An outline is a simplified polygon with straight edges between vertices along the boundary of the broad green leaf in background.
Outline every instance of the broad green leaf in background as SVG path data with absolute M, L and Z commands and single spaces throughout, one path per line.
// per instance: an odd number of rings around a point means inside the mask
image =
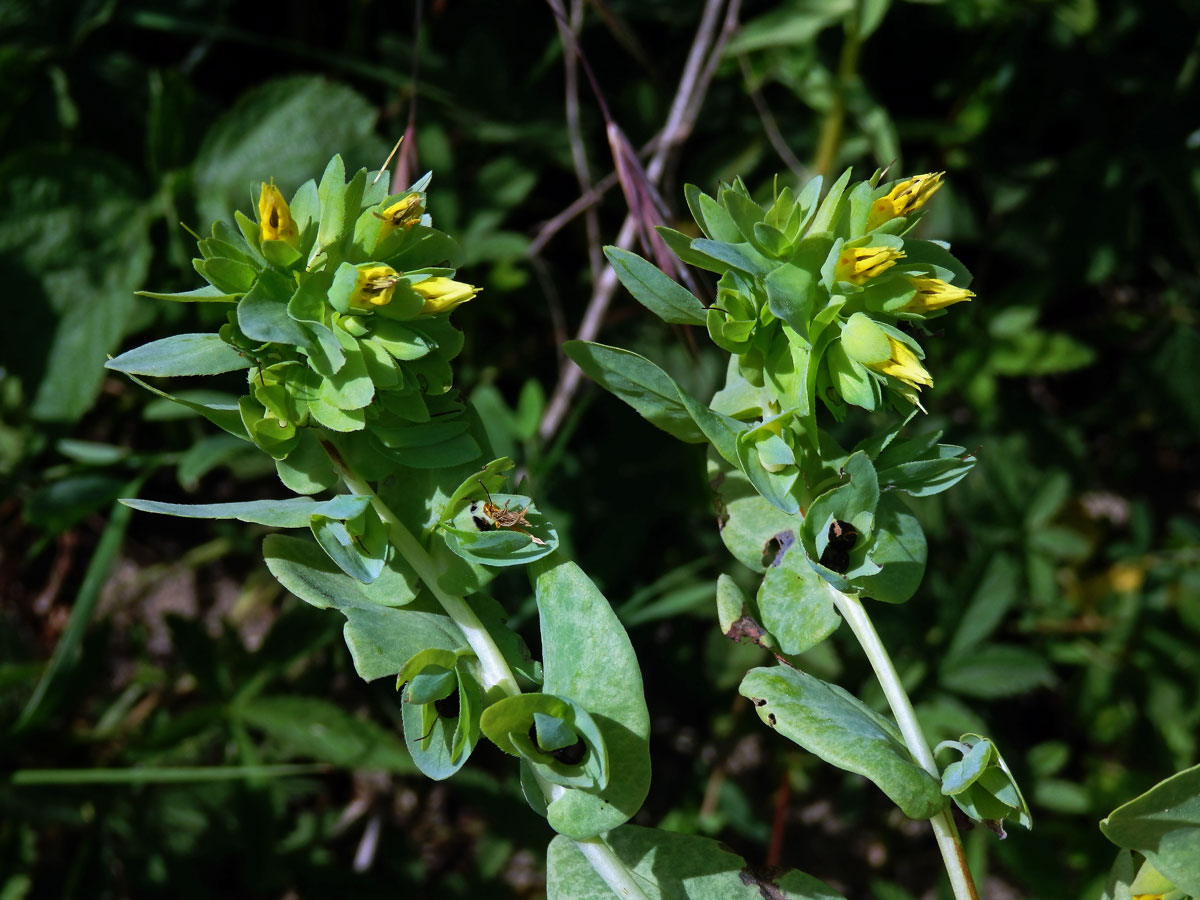
M 229 220 L 234 209 L 249 209 L 261 182 L 273 179 L 287 197 L 334 155 L 340 153 L 348 161 L 347 170 L 354 171 L 363 166 L 378 166 L 387 155 L 387 144 L 374 135 L 376 109 L 368 100 L 349 87 L 317 76 L 295 76 L 275 80 L 251 89 L 212 126 L 198 152 L 194 174 L 199 216 L 204 221 Z
M 981 646 L 966 647 L 960 652 L 944 658 L 939 670 L 939 679 L 944 687 L 966 696 L 981 698 L 990 698 L 1012 696 L 1052 684 L 1054 679 L 1052 670 L 1044 657 L 1030 648 L 1016 645 L 986 644 Z
M 310 758 L 342 767 L 360 770 L 379 770 L 415 775 L 416 769 L 401 740 L 392 732 L 370 720 L 358 717 L 332 702 L 315 697 L 274 695 L 258 697 L 236 704 L 230 712 L 236 719 L 261 732 L 293 756 Z
M 1177 773 L 1112 812 L 1099 824 L 1103 833 L 1118 846 L 1141 852 L 1161 874 L 1168 878 L 1180 889 L 1193 896 L 1200 896 L 1200 765 Z
M 0 167 L 0 277 L 13 306 L 0 333 L 0 356 L 7 370 L 21 378 L 32 401 L 32 416 L 43 421 L 74 421 L 92 405 L 103 379 L 105 357 L 116 349 L 127 330 L 136 325 L 135 311 L 144 304 L 133 296 L 147 272 L 151 249 L 147 232 L 150 214 L 142 199 L 145 189 L 133 172 L 109 156 L 78 150 L 42 148 L 12 155 Z
M 833 765 L 869 778 L 911 818 L 928 820 L 946 805 L 939 782 L 914 762 L 895 725 L 840 688 L 787 666 L 752 669 L 742 681 L 739 692 L 753 701 L 760 718 L 778 732 Z
M 588 712 L 603 735 L 607 747 L 612 775 L 606 788 L 598 794 L 569 789 L 547 805 L 548 823 L 558 832 L 576 838 L 587 838 L 620 825 L 637 812 L 646 796 L 650 784 L 649 718 L 642 690 L 641 670 L 627 635 L 604 596 L 579 567 L 556 553 L 530 564 L 538 606 L 543 654 L 543 692 L 572 700 Z
M 797 870 L 763 869 L 753 866 L 712 838 L 624 824 L 601 838 L 630 872 L 649 900 L 841 900 L 840 895 L 818 880 Z M 573 841 L 561 835 L 552 839 L 547 852 L 547 900 L 611 900 L 614 894 Z

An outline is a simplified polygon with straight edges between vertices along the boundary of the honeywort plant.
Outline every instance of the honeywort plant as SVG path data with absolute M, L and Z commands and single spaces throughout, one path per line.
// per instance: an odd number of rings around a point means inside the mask
M 271 182 L 258 189 L 255 219 L 235 213 L 236 227 L 216 222 L 193 264 L 208 285 L 184 293 L 148 295 L 174 301 L 228 304 L 228 320 L 217 333 L 175 335 L 129 351 L 106 363 L 269 454 L 292 498 L 188 505 L 129 499 L 134 509 L 179 516 L 231 519 L 310 532 L 307 536 L 268 535 L 262 546 L 268 568 L 284 587 L 318 609 L 335 609 L 345 617 L 344 639 L 362 679 L 396 679 L 405 741 L 419 770 L 433 779 L 448 778 L 465 765 L 481 737 L 518 759 L 524 799 L 558 832 L 548 850 L 549 897 L 606 896 L 647 900 L 660 897 L 834 900 L 827 886 L 799 872 L 757 872 L 710 839 L 626 825 L 646 797 L 650 782 L 649 723 L 638 663 L 623 628 L 595 584 L 558 550 L 558 534 L 529 497 L 500 492 L 512 461 L 492 458 L 481 421 L 453 388 L 451 362 L 463 346 L 462 334 L 448 322 L 454 308 L 478 295 L 478 288 L 454 279 L 457 247 L 425 214 L 426 178 L 395 196 L 363 169 L 347 180 L 342 160 L 334 156 L 320 181 L 303 184 L 289 202 Z M 487 588 L 497 568 L 526 565 L 536 597 L 543 659 L 534 661 Z M 216 375 L 246 371 L 245 392 L 235 406 L 203 403 L 151 387 L 138 377 Z
M 948 804 L 1001 832 L 1008 817 L 1030 827 L 1029 811 L 993 740 L 971 733 L 935 748 L 946 762 L 939 768 L 887 651 L 873 626 L 864 601 L 900 604 L 915 596 L 926 566 L 926 544 L 921 528 L 900 495 L 927 496 L 946 490 L 966 475 L 975 461 L 962 447 L 939 443 L 940 432 L 901 439 L 901 430 L 921 409 L 921 390 L 934 384 L 919 339 L 925 324 L 972 297 L 969 274 L 943 243 L 917 238 L 912 231 L 943 182 L 939 172 L 881 184 L 882 172 L 851 186 L 849 170 L 821 196 L 821 177 L 796 192 L 784 187 L 764 209 L 738 180 L 713 197 L 689 185 L 686 199 L 703 236 L 694 239 L 666 227 L 658 231 L 682 261 L 720 275 L 714 301 L 708 306 L 637 254 L 612 247 L 605 250 L 622 283 L 642 304 L 667 322 L 705 327 L 714 343 L 729 354 L 725 385 L 706 403 L 690 395 L 653 362 L 623 349 L 583 341 L 567 345 L 568 354 L 592 377 L 655 424 L 684 441 L 710 444 L 709 470 L 720 508 L 721 535 L 732 556 L 761 578 L 755 597 L 746 596 L 734 578 L 722 574 L 716 590 L 720 625 L 729 638 L 753 640 L 775 653 L 779 665 L 750 670 L 739 687 L 768 726 L 835 766 L 870 778 L 908 817 L 930 820 L 957 899 L 977 896 Z M 844 621 L 862 646 L 894 715 L 893 722 L 844 690 L 805 673 L 794 659 L 830 636 Z M 821 424 L 876 411 L 896 411 L 893 424 L 845 449 Z

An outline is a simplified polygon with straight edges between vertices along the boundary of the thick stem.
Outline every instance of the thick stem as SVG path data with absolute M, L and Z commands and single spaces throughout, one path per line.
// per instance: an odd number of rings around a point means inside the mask
M 438 568 L 433 559 L 391 509 L 382 500 L 366 481 L 355 473 L 335 447 L 323 438 L 321 443 L 349 490 L 356 495 L 368 497 L 375 512 L 388 528 L 390 540 L 398 553 L 406 560 L 449 616 L 461 630 L 479 661 L 481 677 L 485 691 L 495 686 L 508 695 L 520 694 L 520 689 L 508 665 L 491 636 L 476 614 L 463 598 L 446 592 L 437 584 Z
M 587 839 L 575 841 L 576 846 L 617 897 L 623 900 L 648 900 L 647 896 L 635 879 L 634 875 L 620 860 L 608 845 L 599 836 Z
M 920 727 L 911 703 L 892 662 L 862 604 L 857 597 L 833 591 L 835 604 L 865 652 L 885 695 L 908 749 L 915 761 L 933 777 L 940 780 L 940 776 L 927 741 Z M 930 821 L 953 889 L 956 900 L 978 900 L 978 896 L 965 856 L 964 850 L 948 806 Z

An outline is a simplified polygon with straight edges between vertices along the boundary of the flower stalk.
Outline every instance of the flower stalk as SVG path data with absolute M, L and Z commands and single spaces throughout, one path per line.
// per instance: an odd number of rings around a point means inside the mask
M 915 761 L 933 777 L 940 780 L 940 775 L 928 743 L 921 729 L 910 700 L 890 657 L 859 597 L 832 590 L 835 605 L 867 656 L 910 753 Z M 951 808 L 947 807 L 930 820 L 956 900 L 978 900 L 978 894 L 967 863 L 963 846 L 952 817 Z

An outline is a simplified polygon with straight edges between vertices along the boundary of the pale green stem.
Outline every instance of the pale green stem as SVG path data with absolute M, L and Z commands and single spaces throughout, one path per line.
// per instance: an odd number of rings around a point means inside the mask
M 352 493 L 367 497 L 376 513 L 388 528 L 391 541 L 397 552 L 405 559 L 463 633 L 479 661 L 485 689 L 496 686 L 507 695 L 515 695 L 521 692 L 510 669 L 489 633 L 463 598 L 444 591 L 437 582 L 437 566 L 426 550 L 366 481 L 356 474 L 333 445 L 323 440 L 322 445 L 338 470 L 343 481 Z M 575 841 L 577 847 L 604 882 L 620 900 L 648 900 L 632 873 L 599 837 Z M 566 789 L 548 782 L 534 773 L 549 803 L 557 799 Z
M 593 837 L 575 841 L 576 846 L 616 896 L 622 900 L 649 900 L 632 873 L 600 837 Z
M 892 662 L 861 602 L 856 597 L 833 591 L 834 602 L 866 654 L 888 702 L 909 751 L 917 763 L 939 782 L 940 775 L 927 741 L 920 727 L 911 703 Z M 932 819 L 931 824 L 953 889 L 955 900 L 978 900 L 978 895 L 966 860 L 965 853 L 948 805 L 944 810 Z
M 344 482 L 352 493 L 368 498 L 375 512 L 387 527 L 392 544 L 396 550 L 410 565 L 445 611 L 460 629 L 477 657 L 485 691 L 496 686 L 507 695 L 520 694 L 520 689 L 509 667 L 488 631 L 473 610 L 462 597 L 448 593 L 438 585 L 438 566 L 420 543 L 364 479 L 356 474 L 333 445 L 322 439 L 322 445 L 337 468 Z

